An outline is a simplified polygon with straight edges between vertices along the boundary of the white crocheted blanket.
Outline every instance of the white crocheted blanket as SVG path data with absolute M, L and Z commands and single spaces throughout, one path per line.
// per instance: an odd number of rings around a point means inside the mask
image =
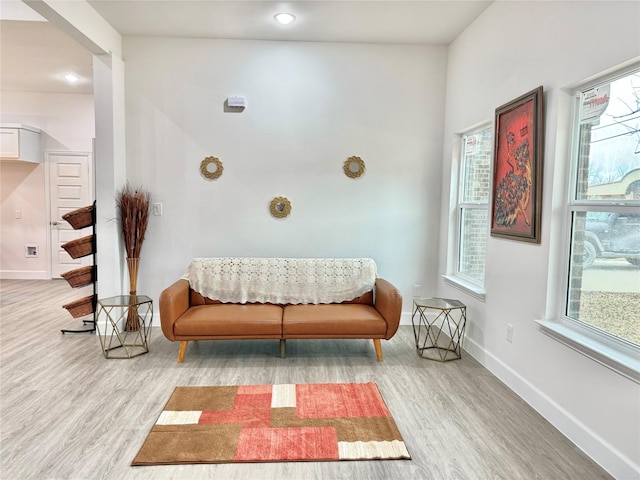
M 191 288 L 205 297 L 219 300 L 224 303 L 242 303 L 253 302 L 283 304 L 313 304 L 336 303 L 353 299 L 373 289 L 377 274 L 376 263 L 371 259 L 364 258 L 352 259 L 256 258 L 195 258 L 189 266 L 183 278 L 189 281 Z

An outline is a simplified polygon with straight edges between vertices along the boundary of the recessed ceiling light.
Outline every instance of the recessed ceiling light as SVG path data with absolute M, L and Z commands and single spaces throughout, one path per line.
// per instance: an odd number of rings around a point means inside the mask
M 274 16 L 274 17 L 276 21 L 282 25 L 287 25 L 291 23 L 295 20 L 296 17 L 292 14 L 288 13 L 279 13 Z
M 73 84 L 77 83 L 80 79 L 79 76 L 73 73 L 69 73 L 64 76 L 64 77 L 66 81 L 72 84 Z

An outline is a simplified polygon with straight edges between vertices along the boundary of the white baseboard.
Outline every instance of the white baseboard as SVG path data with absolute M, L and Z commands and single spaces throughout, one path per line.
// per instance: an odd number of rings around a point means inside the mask
M 594 432 L 532 384 L 491 353 L 469 338 L 465 338 L 465 351 L 473 357 L 525 401 L 587 455 L 613 476 L 617 479 L 640 479 L 640 465 L 635 465 L 632 460 L 624 455 Z
M 4 270 L 0 270 L 0 279 L 23 280 L 50 280 L 51 278 L 47 271 L 24 271 Z
M 411 319 L 412 317 L 412 313 L 410 312 L 402 312 L 401 315 L 400 325 L 412 325 Z

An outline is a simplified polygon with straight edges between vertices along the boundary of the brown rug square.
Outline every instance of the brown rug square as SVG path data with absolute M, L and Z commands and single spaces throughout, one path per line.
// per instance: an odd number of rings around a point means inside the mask
M 131 465 L 254 462 L 364 460 L 381 459 L 411 459 L 402 437 L 375 383 L 349 383 L 345 384 L 301 384 L 204 387 L 177 387 L 171 396 Z

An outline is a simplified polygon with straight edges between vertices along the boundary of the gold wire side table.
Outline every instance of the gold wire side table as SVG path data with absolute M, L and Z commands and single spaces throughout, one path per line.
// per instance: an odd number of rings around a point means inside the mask
M 433 298 L 416 298 L 413 302 L 412 322 L 417 351 L 420 357 L 443 362 L 453 360 L 460 359 L 466 320 L 466 305 L 457 300 L 432 297 Z
M 96 321 L 96 326 L 102 349 L 105 358 L 117 358 L 122 359 L 135 357 L 149 352 L 149 343 L 153 313 L 153 303 L 151 298 L 143 295 L 121 295 L 97 300 L 98 307 Z M 105 330 L 100 328 L 101 322 Z

